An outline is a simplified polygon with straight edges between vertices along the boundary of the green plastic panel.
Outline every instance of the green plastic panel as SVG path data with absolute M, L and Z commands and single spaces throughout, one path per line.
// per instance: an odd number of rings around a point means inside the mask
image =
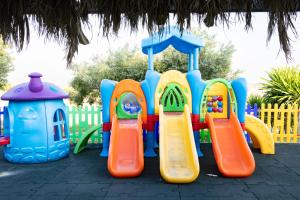
M 184 106 L 186 103 L 186 98 L 180 86 L 176 83 L 170 83 L 165 89 L 165 90 L 161 98 L 160 102 L 163 106 L 165 112 L 183 112 L 184 110 Z
M 95 132 L 102 128 L 102 125 L 96 125 L 98 126 L 94 126 L 87 130 L 85 134 L 83 134 L 77 143 L 75 147 L 73 152 L 74 154 L 78 154 L 85 149 L 85 148 L 87 144 L 89 139 L 93 134 Z

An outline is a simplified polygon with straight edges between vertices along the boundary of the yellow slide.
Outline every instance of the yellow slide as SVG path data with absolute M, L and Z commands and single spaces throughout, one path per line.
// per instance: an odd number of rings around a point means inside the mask
M 246 115 L 245 126 L 245 128 L 247 132 L 250 136 L 253 142 L 254 149 L 255 148 L 259 148 L 261 149 L 261 153 L 266 154 L 275 154 L 275 147 L 274 140 L 272 134 L 267 126 L 259 119 L 255 117 L 250 115 Z
M 200 169 L 194 140 L 189 108 L 186 104 L 184 107 L 184 112 L 163 112 L 163 105 L 160 105 L 159 114 L 160 128 L 159 126 L 160 135 L 159 133 L 160 146 L 159 150 L 160 158 L 160 172 L 165 181 L 172 183 L 188 183 L 194 181 L 198 177 Z

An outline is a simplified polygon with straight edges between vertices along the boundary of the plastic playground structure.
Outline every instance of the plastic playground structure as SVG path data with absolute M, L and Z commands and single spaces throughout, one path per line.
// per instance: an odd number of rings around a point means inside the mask
M 165 181 L 172 183 L 186 183 L 194 181 L 199 175 L 200 169 L 198 157 L 204 156 L 200 149 L 199 130 L 209 127 L 214 155 L 219 171 L 226 177 L 248 177 L 255 171 L 255 163 L 252 153 L 244 136 L 244 131 L 248 132 L 253 142 L 254 148 L 260 148 L 263 154 L 275 154 L 273 137 L 267 127 L 261 120 L 245 114 L 246 99 L 247 93 L 246 80 L 242 78 L 229 82 L 223 79 L 217 79 L 206 81 L 202 81 L 198 63 L 198 55 L 204 45 L 201 40 L 186 32 L 181 34 L 175 27 L 169 30 L 163 30 L 142 41 L 142 52 L 148 56 L 148 68 L 145 79 L 141 83 L 129 79 L 118 82 L 110 80 L 102 80 L 100 89 L 103 106 L 103 146 L 100 156 L 108 157 L 108 169 L 112 176 L 119 177 L 135 177 L 142 173 L 144 166 L 144 157 L 156 157 L 155 147 L 159 144 L 160 169 L 161 175 Z M 170 44 L 177 50 L 188 55 L 188 72 L 185 74 L 175 70 L 171 70 L 160 74 L 154 70 L 154 55 L 164 51 Z M 81 152 L 85 147 L 90 136 L 102 126 L 99 125 L 88 130 L 79 141 L 74 150 L 75 154 Z M 159 126 L 159 138 L 156 138 L 155 125 Z M 143 130 L 146 134 L 143 141 Z

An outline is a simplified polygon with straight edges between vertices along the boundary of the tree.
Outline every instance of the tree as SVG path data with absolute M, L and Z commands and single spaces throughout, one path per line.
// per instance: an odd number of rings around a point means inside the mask
M 85 102 L 92 104 L 96 102 L 100 103 L 99 94 L 99 90 L 100 84 L 102 79 L 108 79 L 118 81 L 125 79 L 133 79 L 138 81 L 142 81 L 144 79 L 147 68 L 147 60 L 145 56 L 142 56 L 137 48 L 131 50 L 127 45 L 122 48 L 114 52 L 110 52 L 106 59 L 101 59 L 98 57 L 93 58 L 91 63 L 82 63 L 71 66 L 71 68 L 74 72 L 75 76 L 70 85 L 75 89 L 70 92 L 71 101 L 79 105 Z
M 147 57 L 142 55 L 138 48 L 130 49 L 127 44 L 124 47 L 114 52 L 110 52 L 106 58 L 93 58 L 91 63 L 82 63 L 76 64 L 71 67 L 75 74 L 75 76 L 71 84 L 74 89 L 71 93 L 71 99 L 74 103 L 79 104 L 86 102 L 91 104 L 95 102 L 100 102 L 99 95 L 99 87 L 102 79 L 109 79 L 117 81 L 120 81 L 124 79 L 133 79 L 137 81 L 141 81 L 144 80 L 147 67 Z M 202 74 L 202 79 L 206 80 L 216 78 L 227 78 L 231 79 L 239 73 L 239 71 L 232 72 L 231 67 L 231 60 L 234 49 L 233 44 L 228 44 L 219 46 L 214 36 L 210 36 L 205 32 L 195 32 L 196 35 L 204 39 L 205 47 L 203 48 L 199 57 L 199 67 Z M 183 72 L 187 72 L 188 59 L 186 55 L 179 52 L 173 48 L 169 48 L 155 57 L 154 68 L 159 72 L 163 72 L 171 69 L 175 69 Z
M 10 55 L 9 55 L 7 51 L 8 47 L 7 45 L 4 45 L 0 37 L 0 90 L 3 90 L 5 87 L 7 83 L 7 78 L 8 74 L 12 69 L 12 59 Z
M 274 68 L 269 72 L 267 73 L 268 77 L 263 79 L 264 82 L 260 85 L 262 85 L 261 89 L 264 93 L 263 98 L 264 96 L 264 101 L 267 103 L 276 104 L 274 103 L 283 104 L 300 104 L 300 68 L 296 66 L 297 67 L 282 67 Z

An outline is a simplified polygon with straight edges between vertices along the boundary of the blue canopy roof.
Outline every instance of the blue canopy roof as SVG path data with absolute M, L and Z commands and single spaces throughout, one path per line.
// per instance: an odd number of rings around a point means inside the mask
M 204 46 L 202 40 L 194 36 L 190 33 L 186 32 L 181 33 L 178 28 L 174 27 L 169 28 L 171 29 L 164 29 L 164 33 L 156 33 L 154 34 L 150 37 L 142 40 L 142 51 L 144 54 L 148 54 L 148 48 L 152 47 L 153 51 L 153 55 L 159 53 L 164 50 L 170 45 L 171 45 L 177 50 L 181 52 L 186 54 L 193 53 L 194 49 L 196 48 L 200 48 Z

